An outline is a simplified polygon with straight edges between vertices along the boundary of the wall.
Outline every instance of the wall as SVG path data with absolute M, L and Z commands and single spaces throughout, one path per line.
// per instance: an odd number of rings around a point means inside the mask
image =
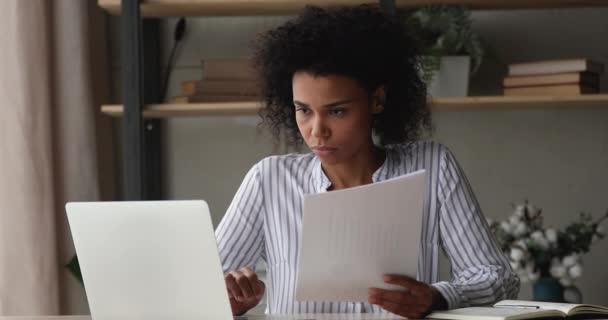
M 510 214 L 511 203 L 528 199 L 543 209 L 546 223 L 558 227 L 572 221 L 582 209 L 599 216 L 608 209 L 608 124 L 608 108 L 580 109 L 574 107 L 569 109 L 501 110 L 482 110 L 435 113 L 434 118 L 437 129 L 434 138 L 450 147 L 461 163 L 487 216 L 499 220 Z M 172 199 L 202 198 L 209 200 L 215 223 L 219 222 L 242 178 L 252 164 L 267 155 L 286 150 L 272 146 L 266 134 L 258 132 L 255 126 L 256 116 L 170 119 L 166 124 L 166 177 L 168 196 Z M 474 13 L 474 26 L 495 50 L 498 60 L 486 62 L 471 84 L 473 94 L 496 94 L 500 92 L 500 80 L 505 72 L 504 63 L 536 59 L 586 56 L 608 64 L 608 9 L 555 10 L 479 11 Z M 201 78 L 200 58 L 235 57 L 249 54 L 248 41 L 258 32 L 283 21 L 287 17 L 213 17 L 188 19 L 189 28 L 185 45 L 180 52 L 170 84 L 170 95 L 177 94 L 180 80 Z M 604 257 L 608 249 L 608 239 L 596 245 L 585 257 L 585 274 L 578 284 L 582 290 L 585 302 L 608 305 L 608 260 Z M 176 19 L 167 19 L 165 27 L 165 49 L 169 48 Z M 531 298 L 530 285 L 523 285 L 519 298 Z M 114 70 L 119 70 L 120 62 L 114 49 Z M 606 93 L 608 77 L 603 77 L 602 88 Z M 443 278 L 447 278 L 447 264 L 443 263 Z M 120 38 L 114 29 L 115 40 Z

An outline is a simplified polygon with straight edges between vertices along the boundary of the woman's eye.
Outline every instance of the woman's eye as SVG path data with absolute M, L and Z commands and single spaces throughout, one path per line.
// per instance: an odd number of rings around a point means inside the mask
M 311 111 L 309 109 L 304 107 L 300 107 L 296 106 L 296 112 L 301 112 L 303 114 L 307 114 Z
M 345 112 L 345 110 L 341 108 L 337 108 L 339 109 L 332 109 L 330 110 L 330 114 L 336 116 L 340 116 L 344 114 Z

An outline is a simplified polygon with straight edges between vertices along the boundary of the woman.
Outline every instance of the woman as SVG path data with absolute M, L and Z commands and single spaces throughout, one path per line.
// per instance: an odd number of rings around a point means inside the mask
M 260 72 L 265 107 L 262 112 L 263 118 L 276 137 L 285 131 L 294 143 L 304 142 L 313 153 L 267 157 L 255 165 L 246 176 L 216 232 L 233 313 L 239 315 L 256 306 L 266 291 L 268 295 L 267 313 L 390 312 L 411 318 L 421 318 L 433 310 L 491 303 L 498 300 L 517 297 L 519 281 L 493 239 L 473 193 L 461 169 L 448 149 L 437 143 L 419 140 L 422 134 L 431 129 L 430 112 L 425 102 L 427 86 L 420 80 L 418 54 L 414 42 L 400 23 L 370 5 L 332 10 L 308 7 L 297 17 L 264 34 L 258 43 L 255 60 Z M 424 206 L 421 252 L 418 279 L 386 274 L 385 282 L 402 286 L 405 290 L 395 291 L 370 288 L 368 303 L 336 302 L 298 302 L 294 299 L 300 244 L 303 195 L 342 189 L 377 182 L 424 168 L 429 172 L 429 191 Z M 452 267 L 452 280 L 438 282 L 438 260 L 440 247 L 447 253 Z M 258 279 L 253 267 L 260 258 L 267 263 L 268 286 Z

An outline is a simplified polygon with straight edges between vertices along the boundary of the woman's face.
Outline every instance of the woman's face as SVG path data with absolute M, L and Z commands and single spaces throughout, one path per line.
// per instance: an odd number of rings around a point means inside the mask
M 296 72 L 293 77 L 292 85 L 296 120 L 299 130 L 305 142 L 324 164 L 338 164 L 354 158 L 364 153 L 372 152 L 371 128 L 372 114 L 381 111 L 381 106 L 373 103 L 366 91 L 354 79 L 344 76 L 337 75 L 317 76 L 307 72 Z

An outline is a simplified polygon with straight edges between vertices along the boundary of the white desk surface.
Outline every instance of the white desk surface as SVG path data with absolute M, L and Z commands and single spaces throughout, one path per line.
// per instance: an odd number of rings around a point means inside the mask
M 387 314 L 295 314 L 293 315 L 248 315 L 237 317 L 235 317 L 235 320 L 395 320 L 406 319 L 398 316 Z M 91 316 L 85 316 L 0 316 L 0 320 L 91 320 Z

